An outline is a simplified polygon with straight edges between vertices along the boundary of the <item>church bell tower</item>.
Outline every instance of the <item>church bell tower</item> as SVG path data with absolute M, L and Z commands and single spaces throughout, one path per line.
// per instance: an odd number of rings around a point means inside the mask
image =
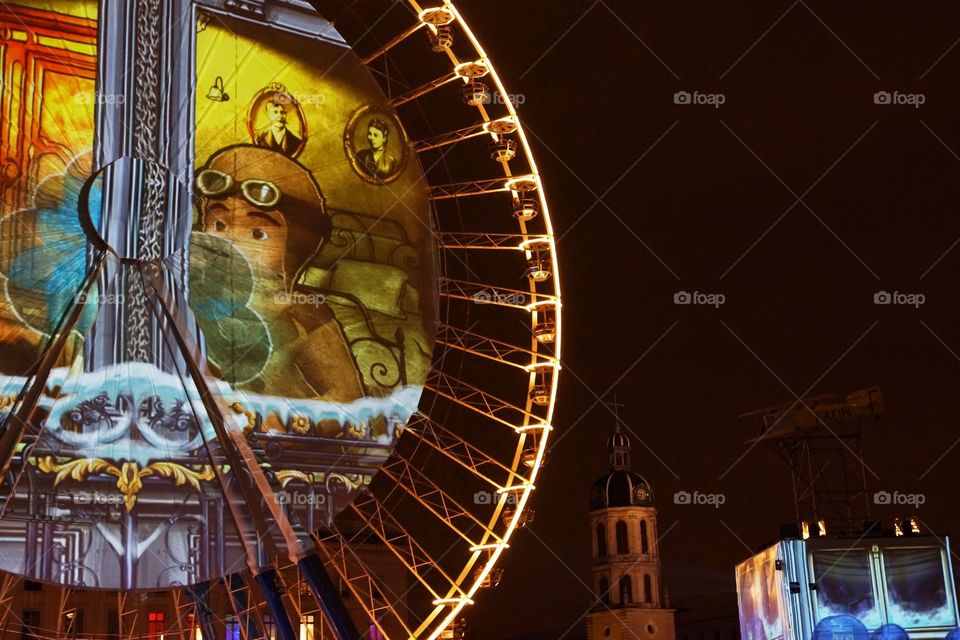
M 643 477 L 632 470 L 630 440 L 623 432 L 618 417 L 615 429 L 607 444 L 610 460 L 610 471 L 593 484 L 589 516 L 593 557 L 593 582 L 597 603 L 587 618 L 587 640 L 676 640 L 674 609 L 670 609 L 661 579 L 658 518 L 651 487 Z

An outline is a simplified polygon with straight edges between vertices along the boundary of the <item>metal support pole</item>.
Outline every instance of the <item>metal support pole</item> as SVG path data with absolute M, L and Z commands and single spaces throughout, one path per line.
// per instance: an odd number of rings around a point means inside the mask
M 189 588 L 189 593 L 194 603 L 195 619 L 197 625 L 200 630 L 203 640 L 216 640 L 216 636 L 213 622 L 214 618 L 214 613 L 209 603 L 210 583 L 204 582 L 195 585 Z
M 224 415 L 216 400 L 199 367 L 190 354 L 196 352 L 181 331 L 173 315 L 166 305 L 157 281 L 148 283 L 145 288 L 149 297 L 156 305 L 158 315 L 167 321 L 175 342 L 184 358 L 187 370 L 200 395 L 201 402 L 216 433 L 222 454 L 234 472 L 240 493 L 253 523 L 254 530 L 259 541 L 272 547 L 275 555 L 279 555 L 279 550 L 265 526 L 268 521 L 261 502 L 266 496 L 257 492 L 257 485 L 247 480 L 243 470 L 248 470 L 252 475 L 263 472 L 256 465 L 256 461 L 245 457 L 226 428 Z M 277 586 L 277 573 L 271 566 L 257 563 L 248 547 L 248 564 L 262 592 L 275 621 L 282 640 L 297 640 Z M 226 481 L 211 453 L 211 462 L 224 490 L 224 497 L 231 509 L 242 540 L 247 545 L 242 516 L 233 512 L 236 508 Z M 291 555 L 300 549 L 289 548 Z M 205 442 L 209 453 L 211 444 Z
M 317 555 L 313 554 L 303 558 L 298 564 L 301 574 L 309 585 L 314 596 L 337 635 L 338 640 L 359 640 L 360 635 L 342 600 L 339 595 L 335 585 Z
M 20 399 L 20 404 L 16 411 L 11 411 L 3 422 L 0 437 L 0 483 L 11 467 L 15 452 L 26 430 L 30 418 L 41 398 L 51 372 L 62 354 L 70 333 L 79 321 L 84 307 L 80 304 L 74 303 L 60 328 L 60 333 L 52 337 L 48 347 L 33 373 L 33 379 Z M 80 290 L 84 295 L 89 293 L 101 271 L 105 260 L 103 255 L 99 253 L 94 267 L 87 276 Z M 8 500 L 14 499 L 12 494 Z
M 282 600 L 282 595 L 277 586 L 277 573 L 273 568 L 257 574 L 255 579 L 263 594 L 267 605 L 276 623 L 279 640 L 298 640 L 297 634 L 286 613 Z
M 252 610 L 246 582 L 241 574 L 232 574 L 224 578 L 225 583 L 230 582 L 226 585 L 231 593 L 231 598 L 234 603 L 243 633 L 243 637 L 247 639 L 261 638 L 266 637 L 257 620 Z

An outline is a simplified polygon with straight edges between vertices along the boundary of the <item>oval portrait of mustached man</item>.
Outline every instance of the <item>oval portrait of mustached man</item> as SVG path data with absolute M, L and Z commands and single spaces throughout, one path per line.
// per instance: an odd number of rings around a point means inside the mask
M 271 83 L 256 94 L 251 103 L 248 121 L 248 127 L 252 142 L 260 147 L 278 152 L 290 158 L 296 158 L 303 152 L 307 141 L 307 124 L 302 107 L 297 99 L 280 83 Z
M 367 182 L 383 185 L 395 181 L 405 169 L 409 151 L 409 140 L 395 112 L 375 105 L 365 105 L 354 112 L 344 132 L 344 143 L 345 151 L 356 173 Z

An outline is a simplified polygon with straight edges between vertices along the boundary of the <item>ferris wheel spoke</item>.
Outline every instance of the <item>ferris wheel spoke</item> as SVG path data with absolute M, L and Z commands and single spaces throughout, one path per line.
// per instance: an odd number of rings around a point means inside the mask
M 442 599 L 448 589 L 453 589 L 461 596 L 465 596 L 458 582 L 452 578 L 442 569 L 440 557 L 432 557 L 374 495 L 367 495 L 357 499 L 350 507 L 354 514 L 361 519 L 365 528 L 376 536 L 407 569 L 430 594 L 434 600 Z M 437 576 L 442 585 L 437 585 Z
M 462 505 L 404 457 L 397 455 L 380 470 L 383 473 L 447 527 L 469 544 L 472 549 L 484 543 L 471 536 L 472 530 L 479 526 L 484 539 L 491 536 L 497 543 L 503 543 L 502 537 Z
M 522 252 L 527 250 L 528 242 L 550 242 L 550 237 L 526 234 L 507 233 L 457 232 L 444 232 L 437 235 L 437 239 L 441 248 L 448 250 L 505 250 Z
M 373 578 L 376 574 L 369 568 L 341 533 L 332 530 L 324 533 L 316 532 L 313 537 L 316 546 L 326 561 L 339 577 L 344 585 L 372 623 L 383 633 L 387 633 L 388 621 L 404 631 L 407 637 L 416 637 L 404 618 L 383 596 L 378 585 Z
M 366 564 L 343 534 L 331 530 L 325 533 L 317 532 L 312 536 L 317 547 L 340 578 L 347 589 L 380 632 L 386 634 L 387 623 L 386 616 L 410 638 L 419 638 L 422 631 L 444 611 L 446 605 L 438 605 L 430 612 L 416 630 L 410 629 L 405 618 L 396 608 L 407 607 L 409 616 L 415 616 L 414 612 L 410 611 L 404 598 L 409 594 L 410 588 L 401 596 L 395 593 L 392 604 L 385 599 L 377 584 L 371 577 L 376 575 Z
M 507 116 L 496 120 L 489 120 L 452 131 L 427 137 L 414 143 L 414 150 L 418 153 L 424 153 L 475 138 L 484 137 L 506 136 L 515 132 L 518 127 L 517 120 L 512 116 Z
M 557 363 L 557 359 L 552 355 L 522 347 L 500 340 L 484 336 L 468 330 L 444 324 L 438 328 L 436 341 L 443 346 L 465 352 L 480 357 L 512 366 L 529 372 L 532 366 L 547 365 Z
M 445 7 L 439 7 L 422 10 L 414 3 L 410 3 L 419 21 L 408 28 L 382 45 L 378 49 L 362 58 L 364 64 L 368 65 L 384 55 L 413 35 L 424 28 L 430 29 L 432 34 L 437 33 L 438 28 L 448 28 L 455 18 L 454 13 Z
M 459 78 L 455 71 L 450 73 L 422 85 L 390 100 L 389 105 L 395 108 L 411 102 L 432 92 L 446 85 L 457 81 Z
M 484 60 L 477 60 L 459 64 L 453 70 L 446 74 L 425 83 L 390 100 L 389 104 L 395 108 L 411 102 L 429 94 L 442 87 L 455 82 L 472 82 L 489 74 L 489 64 Z
M 492 285 L 449 278 L 441 278 L 439 290 L 440 294 L 449 298 L 466 301 L 476 304 L 510 308 L 524 310 L 529 310 L 532 306 L 545 302 L 551 302 L 555 304 L 560 300 L 555 295 Z
M 399 34 L 373 52 L 362 58 L 361 61 L 364 65 L 369 65 L 390 51 L 416 33 L 428 25 L 421 21 L 412 25 L 406 30 Z
M 405 430 L 422 442 L 460 466 L 475 477 L 496 488 L 512 484 L 516 481 L 525 482 L 525 477 L 473 445 L 421 412 L 412 421 Z M 498 478 L 505 476 L 502 481 L 495 479 L 494 472 Z
M 538 181 L 534 175 L 528 175 L 515 178 L 496 178 L 466 181 L 430 186 L 429 195 L 432 200 L 442 200 L 454 198 L 473 197 L 501 193 L 506 193 L 516 191 L 516 187 L 521 186 L 528 187 L 535 186 Z M 520 184 L 521 179 L 527 181 Z
M 433 371 L 427 380 L 426 388 L 443 397 L 474 412 L 513 429 L 519 433 L 527 430 L 527 427 L 534 426 L 547 429 L 551 428 L 544 418 L 514 404 L 501 399 L 474 386 L 455 378 L 451 375 L 440 371 Z

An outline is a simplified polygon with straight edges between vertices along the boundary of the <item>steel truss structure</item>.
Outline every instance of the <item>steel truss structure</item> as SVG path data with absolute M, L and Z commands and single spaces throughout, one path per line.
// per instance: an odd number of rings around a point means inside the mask
M 417 415 L 405 426 L 395 451 L 365 492 L 328 526 L 289 509 L 276 510 L 275 491 L 298 478 L 258 478 L 259 469 L 249 469 L 251 480 L 239 482 L 240 502 L 248 505 L 255 567 L 225 579 L 161 593 L 130 591 L 92 595 L 73 588 L 43 585 L 45 606 L 57 602 L 56 627 L 39 629 L 21 618 L 32 589 L 30 581 L 6 573 L 0 580 L 0 637 L 91 638 L 100 635 L 79 630 L 82 604 L 88 621 L 95 614 L 109 617 L 107 637 L 125 640 L 158 634 L 145 618 L 153 609 L 163 608 L 162 637 L 209 640 L 406 638 L 454 638 L 458 621 L 482 590 L 500 582 L 499 562 L 515 534 L 534 518 L 529 503 L 547 454 L 561 366 L 561 294 L 554 233 L 545 192 L 529 141 L 512 99 L 491 61 L 453 2 L 402 0 L 319 0 L 309 3 L 338 30 L 371 71 L 401 117 L 425 173 L 432 205 L 437 266 L 441 276 L 436 293 L 440 318 L 432 365 Z M 286 8 L 303 12 L 309 5 L 299 0 L 171 0 L 170 6 L 190 12 L 207 5 L 258 21 Z M 264 450 L 255 442 L 233 444 L 226 434 L 212 458 L 212 473 L 245 468 L 244 454 L 251 451 L 264 466 Z M 29 439 L 18 431 L 3 486 L 12 486 L 33 472 Z M 312 548 L 302 548 L 275 532 L 277 522 L 311 530 Z M 49 544 L 38 550 L 37 562 L 70 544 L 51 522 Z M 169 314 L 162 282 L 144 299 Z M 228 519 L 231 497 L 211 497 L 211 510 Z M 208 398 L 208 411 L 214 419 L 224 409 Z M 216 533 L 209 532 L 197 544 L 215 544 Z M 191 344 L 182 343 L 181 353 L 191 353 Z

